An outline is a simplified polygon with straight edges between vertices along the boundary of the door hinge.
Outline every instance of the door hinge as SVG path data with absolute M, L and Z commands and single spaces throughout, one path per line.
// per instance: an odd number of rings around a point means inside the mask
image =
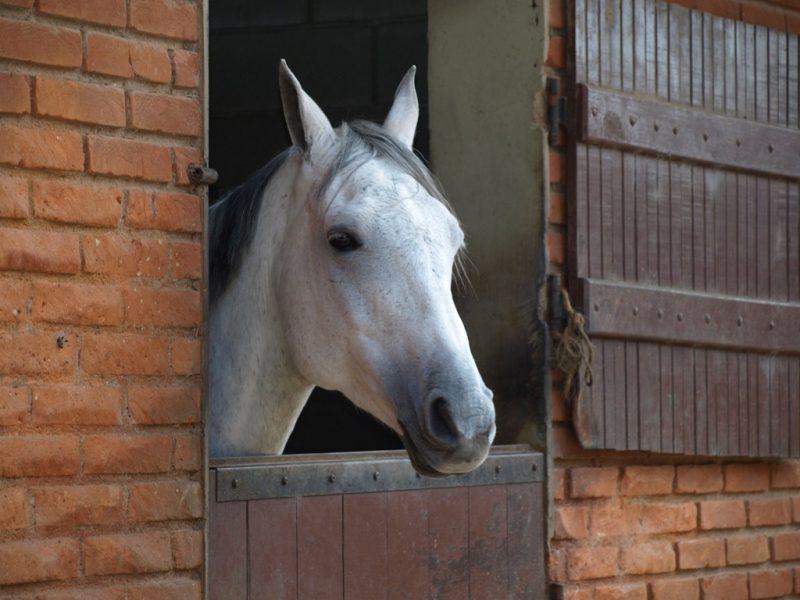
M 547 97 L 548 139 L 549 146 L 556 146 L 558 142 L 558 135 L 560 126 L 566 125 L 566 98 L 560 94 L 559 85 L 559 79 L 551 77 L 547 79 Z
M 547 279 L 548 289 L 548 323 L 551 333 L 561 334 L 564 330 L 569 316 L 566 308 L 562 291 L 561 276 L 557 274 L 549 274 Z
M 188 177 L 190 182 L 195 185 L 199 184 L 210 185 L 216 183 L 218 179 L 218 172 L 214 169 L 201 164 L 189 164 L 187 168 Z

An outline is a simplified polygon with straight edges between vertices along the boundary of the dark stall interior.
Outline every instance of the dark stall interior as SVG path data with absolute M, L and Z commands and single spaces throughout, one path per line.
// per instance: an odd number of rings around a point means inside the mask
M 335 126 L 347 119 L 362 118 L 382 122 L 390 106 L 398 83 L 410 65 L 417 65 L 416 87 L 420 101 L 420 121 L 414 145 L 424 158 L 428 156 L 427 57 L 427 21 L 425 0 L 281 0 L 270 2 L 251 0 L 210 0 L 210 165 L 219 172 L 219 181 L 210 191 L 212 203 L 290 144 L 281 109 L 277 75 L 280 58 L 285 58 L 307 92 L 318 102 Z M 303 412 L 287 446 L 286 453 L 357 451 L 401 448 L 401 442 L 390 430 L 353 406 L 341 394 L 317 389 Z

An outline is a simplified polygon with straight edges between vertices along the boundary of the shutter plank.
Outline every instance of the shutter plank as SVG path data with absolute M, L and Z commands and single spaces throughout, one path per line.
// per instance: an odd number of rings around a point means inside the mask
M 248 511 L 247 525 L 248 529 L 247 542 L 248 550 L 249 600 L 296 600 L 297 593 L 296 498 L 247 501 Z
M 311 598 L 323 600 L 340 600 L 344 599 L 342 539 L 343 532 L 342 511 L 342 496 L 325 496 L 303 497 L 297 499 L 298 598 Z
M 428 492 L 420 491 L 393 492 L 386 495 L 387 524 L 388 600 L 426 600 L 430 597 L 429 584 L 430 578 L 429 567 L 428 508 Z

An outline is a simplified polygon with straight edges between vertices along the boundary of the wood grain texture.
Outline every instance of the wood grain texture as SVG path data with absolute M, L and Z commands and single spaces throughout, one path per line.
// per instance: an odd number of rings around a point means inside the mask
M 343 547 L 343 513 L 341 496 L 298 497 L 297 504 L 298 598 L 327 600 L 342 600 L 344 596 Z
M 208 484 L 211 491 L 209 502 L 208 531 L 209 557 L 208 559 L 209 595 L 210 600 L 247 600 L 247 508 L 245 503 L 216 503 L 214 492 L 216 488 L 215 473 L 213 470 Z
M 247 527 L 248 564 L 250 600 L 295 600 L 297 596 L 297 527 L 296 498 L 251 501 L 247 503 L 248 518 Z

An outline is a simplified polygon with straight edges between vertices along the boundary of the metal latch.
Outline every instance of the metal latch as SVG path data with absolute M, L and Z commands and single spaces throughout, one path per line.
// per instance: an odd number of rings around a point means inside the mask
M 192 184 L 201 184 L 210 185 L 216 183 L 218 179 L 218 172 L 214 169 L 201 164 L 190 164 L 187 168 L 187 172 L 189 180 Z

